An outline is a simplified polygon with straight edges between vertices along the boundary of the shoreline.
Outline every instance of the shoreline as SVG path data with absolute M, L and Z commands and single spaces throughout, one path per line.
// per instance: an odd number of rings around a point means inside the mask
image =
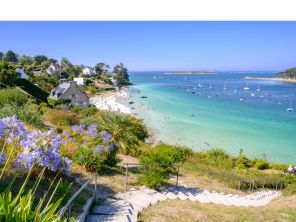
M 296 84 L 296 79 L 288 79 L 277 77 L 272 78 L 260 77 L 255 77 L 245 76 L 244 79 L 251 80 L 256 80 L 271 81 L 281 81 L 285 82 L 294 83 Z
M 128 89 L 124 88 L 119 91 L 113 92 L 107 92 L 101 95 L 96 95 L 92 96 L 89 98 L 90 104 L 94 105 L 99 109 L 107 111 L 112 111 L 124 113 L 128 114 L 132 114 L 131 109 L 128 107 L 119 102 L 118 101 L 119 98 L 127 98 L 128 96 L 127 90 Z

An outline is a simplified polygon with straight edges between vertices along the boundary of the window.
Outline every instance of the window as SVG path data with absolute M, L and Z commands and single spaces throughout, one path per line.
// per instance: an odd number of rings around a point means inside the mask
M 77 98 L 77 95 L 76 94 L 72 94 L 71 93 L 70 98 Z

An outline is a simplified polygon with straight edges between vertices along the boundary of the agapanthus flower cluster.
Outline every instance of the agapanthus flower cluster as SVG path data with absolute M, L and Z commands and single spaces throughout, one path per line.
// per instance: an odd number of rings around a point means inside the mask
M 6 160 L 6 155 L 2 152 L 0 150 L 0 165 L 2 165 Z
M 28 132 L 25 127 L 24 123 L 21 121 L 14 115 L 15 116 L 9 117 L 5 117 L 0 120 L 1 121 L 0 128 L 0 135 L 3 139 L 4 136 L 7 142 L 8 143 L 18 141 L 24 137 Z M 4 124 L 5 126 L 2 125 Z
M 102 138 L 104 142 L 109 142 L 111 140 L 112 136 L 111 134 L 104 130 L 105 131 L 102 131 L 99 133 Z
M 22 146 L 24 151 L 18 154 L 16 159 L 14 163 L 14 169 L 23 172 L 29 171 L 32 168 L 33 164 L 37 164 L 38 166 L 45 167 L 54 172 L 60 169 L 67 169 L 71 167 L 71 161 L 61 157 L 59 150 L 62 141 L 61 136 L 54 134 L 54 130 L 50 130 L 45 132 L 42 132 L 38 130 L 33 130 L 32 132 L 27 133 L 25 137 L 20 141 L 20 145 Z M 69 170 L 65 171 L 69 173 Z M 68 164 L 68 166 L 65 165 Z
M 104 151 L 106 152 L 110 152 L 114 149 L 114 145 L 113 144 L 105 145 L 100 144 L 102 145 L 97 145 L 94 150 L 93 153 L 94 155 L 98 155 L 100 154 Z
M 90 138 L 94 138 L 97 132 L 97 124 L 92 124 L 87 127 L 85 125 L 81 124 L 82 125 L 74 125 L 71 127 L 73 132 L 73 133 L 78 134 L 89 135 Z

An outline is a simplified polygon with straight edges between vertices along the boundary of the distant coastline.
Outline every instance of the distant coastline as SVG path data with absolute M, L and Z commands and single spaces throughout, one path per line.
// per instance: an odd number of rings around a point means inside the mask
M 296 79 L 282 78 L 278 77 L 272 78 L 256 77 L 253 77 L 247 76 L 245 77 L 244 78 L 244 79 L 251 80 L 256 80 L 271 81 L 281 81 L 293 83 L 296 83 Z
M 194 71 L 183 71 L 179 72 L 166 72 L 163 74 L 183 74 L 198 75 L 211 74 L 215 74 L 212 72 L 208 72 Z

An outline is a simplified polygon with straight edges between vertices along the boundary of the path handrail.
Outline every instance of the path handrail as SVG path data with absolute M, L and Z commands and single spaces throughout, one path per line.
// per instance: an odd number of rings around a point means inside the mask
M 60 218 L 62 218 L 66 212 L 67 209 L 67 222 L 70 222 L 71 210 L 71 206 L 74 199 L 86 188 L 89 183 L 93 180 L 95 181 L 95 188 L 93 193 L 94 197 L 95 201 L 96 200 L 97 186 L 97 173 L 95 173 L 92 177 L 92 178 L 85 182 L 68 201 L 65 205 L 66 206 L 62 207 L 59 214 Z

